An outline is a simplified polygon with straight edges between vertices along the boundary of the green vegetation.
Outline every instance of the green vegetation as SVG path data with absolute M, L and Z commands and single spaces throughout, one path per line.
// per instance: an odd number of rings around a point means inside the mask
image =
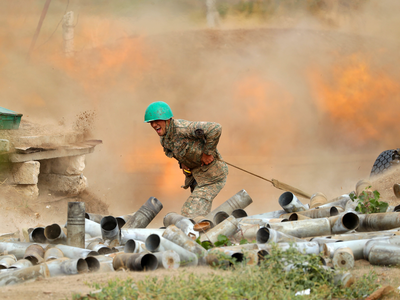
M 158 278 L 157 276 L 147 276 L 145 280 L 135 282 L 131 279 L 124 281 L 117 279 L 110 281 L 104 287 L 94 283 L 93 288 L 100 291 L 86 296 L 74 295 L 73 300 L 97 299 L 99 300 L 114 299 L 247 299 L 330 299 L 334 298 L 349 299 L 358 299 L 370 294 L 378 288 L 376 281 L 376 275 L 372 273 L 361 278 L 356 279 L 355 283 L 348 288 L 341 287 L 334 270 L 322 266 L 322 261 L 320 255 L 306 255 L 299 252 L 293 247 L 285 251 L 280 250 L 276 245 L 271 252 L 258 266 L 247 266 L 243 263 L 233 263 L 222 275 L 211 273 L 205 275 L 188 272 L 183 269 L 178 276 Z M 310 288 L 310 294 L 306 296 L 295 296 L 296 292 L 301 292 Z M 213 267 L 220 269 L 217 265 Z
M 245 1 L 219 0 L 217 3 L 217 8 L 221 16 L 224 17 L 230 14 L 240 15 L 250 17 L 258 16 L 262 18 L 267 19 L 274 15 L 285 14 L 291 14 L 299 12 L 306 12 L 311 15 L 317 15 L 321 13 L 325 13 L 331 11 L 339 10 L 343 13 L 349 13 L 361 10 L 369 1 L 367 0 L 352 0 L 351 4 L 338 2 L 336 6 L 332 1 L 326 0 L 310 0 L 306 1 L 302 0 L 251 0 Z
M 200 237 L 199 236 L 196 240 L 197 243 L 201 245 L 201 246 L 207 250 L 211 249 L 214 246 L 210 243 L 212 242 L 207 241 L 203 241 L 203 242 L 200 241 Z
M 388 203 L 387 202 L 379 201 L 380 195 L 381 194 L 377 191 L 370 192 L 366 190 L 372 187 L 370 186 L 357 197 L 354 193 L 350 193 L 350 197 L 353 202 L 358 201 L 358 203 L 355 209 L 358 212 L 365 214 L 375 213 L 386 212 L 386 211 L 388 207 Z

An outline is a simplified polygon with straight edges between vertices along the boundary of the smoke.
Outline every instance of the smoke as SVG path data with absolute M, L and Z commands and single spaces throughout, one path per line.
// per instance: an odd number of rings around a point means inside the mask
M 395 142 L 399 132 L 396 125 L 400 74 L 394 63 L 397 57 L 396 27 L 396 1 L 371 1 L 366 4 L 346 9 L 339 6 L 327 6 L 315 13 L 296 13 L 280 9 L 266 21 L 244 20 L 229 14 L 222 22 L 222 30 L 206 30 L 202 7 L 176 4 L 130 6 L 120 1 L 83 4 L 77 1 L 55 1 L 51 4 L 35 49 L 28 61 L 26 57 L 42 8 L 40 0 L 29 5 L 7 4 L 2 12 L 0 72 L 2 78 L 0 85 L 1 106 L 23 113 L 26 120 L 40 123 L 65 121 L 70 127 L 83 111 L 96 111 L 91 137 L 104 140 L 87 159 L 86 173 L 91 189 L 110 205 L 110 214 L 121 215 L 135 211 L 151 196 L 157 197 L 164 205 L 163 212 L 178 211 L 190 193 L 180 188 L 184 179 L 175 161 L 164 156 L 157 134 L 143 120 L 144 111 L 151 102 L 161 100 L 170 104 L 176 118 L 198 121 L 214 121 L 223 125 L 223 133 L 218 147 L 225 160 L 269 179 L 275 178 L 310 193 L 321 192 L 332 198 L 352 190 L 359 179 L 367 178 L 374 161 L 381 151 L 398 147 Z M 278 209 L 277 199 L 282 192 L 273 188 L 270 183 L 231 168 L 227 185 L 214 202 L 213 208 L 244 188 L 255 201 L 248 213 Z M 61 26 L 56 29 L 68 3 L 75 16 L 75 57 L 67 59 L 63 56 Z

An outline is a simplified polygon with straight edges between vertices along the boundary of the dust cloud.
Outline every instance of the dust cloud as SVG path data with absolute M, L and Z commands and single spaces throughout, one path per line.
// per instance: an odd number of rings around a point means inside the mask
M 359 6 L 343 7 L 333 0 L 313 13 L 279 8 L 268 18 L 260 19 L 229 14 L 222 20 L 219 30 L 206 29 L 203 5 L 177 1 L 162 5 L 158 2 L 94 1 L 72 1 L 52 0 L 34 51 L 26 58 L 45 1 L 14 1 L 1 4 L 0 55 L 0 86 L 1 106 L 23 113 L 26 121 L 72 125 L 82 111 L 94 111 L 96 116 L 91 131 L 92 137 L 104 141 L 87 159 L 85 174 L 88 178 L 91 192 L 100 196 L 109 206 L 110 213 L 116 216 L 136 211 L 151 196 L 156 196 L 165 206 L 157 221 L 160 226 L 162 216 L 171 211 L 179 212 L 190 191 L 180 189 L 184 179 L 175 161 L 164 156 L 157 134 L 143 120 L 144 111 L 150 102 L 162 100 L 170 104 L 175 118 L 219 122 L 224 128 L 218 148 L 226 161 L 270 179 L 274 178 L 310 193 L 321 192 L 332 198 L 352 190 L 358 180 L 368 178 L 373 162 L 380 152 L 397 147 L 398 128 L 399 79 L 397 29 L 399 5 L 396 1 L 353 1 Z M 248 209 L 249 214 L 279 209 L 277 199 L 282 192 L 267 182 L 230 167 L 227 185 L 214 201 L 213 208 L 244 188 L 255 201 Z M 67 10 L 75 13 L 75 54 L 73 58 L 65 58 L 62 51 L 63 40 L 60 20 Z

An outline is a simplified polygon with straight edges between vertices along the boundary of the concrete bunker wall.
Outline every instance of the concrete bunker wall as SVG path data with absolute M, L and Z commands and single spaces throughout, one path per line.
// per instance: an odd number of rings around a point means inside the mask
M 8 183 L 15 185 L 18 192 L 27 197 L 36 199 L 41 191 L 61 195 L 66 195 L 70 196 L 77 195 L 84 191 L 88 185 L 88 180 L 83 174 L 85 167 L 85 155 L 74 156 L 62 157 L 17 163 L 13 163 L 11 167 L 10 182 Z

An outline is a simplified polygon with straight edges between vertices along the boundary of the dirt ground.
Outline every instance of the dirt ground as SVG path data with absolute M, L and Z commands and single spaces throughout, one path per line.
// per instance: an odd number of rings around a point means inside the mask
M 125 272 L 125 271 L 109 273 L 98 273 L 74 275 L 44 279 L 33 282 L 29 282 L 17 285 L 4 287 L 0 288 L 0 297 L 3 299 L 30 299 L 34 300 L 39 299 L 71 299 L 73 294 L 77 294 L 84 295 L 96 291 L 90 284 L 96 283 L 105 284 L 110 280 L 118 278 L 124 280 L 131 277 L 134 281 L 144 280 L 147 276 L 161 278 L 165 276 L 175 276 L 183 272 L 201 274 L 217 274 L 221 275 L 229 271 L 215 270 L 208 267 L 191 267 L 174 270 L 159 270 L 148 273 L 140 272 Z M 356 261 L 355 268 L 350 272 L 354 275 L 360 277 L 368 273 L 373 269 L 379 277 L 378 282 L 383 286 L 389 285 L 397 289 L 400 285 L 400 269 L 392 267 L 373 267 L 365 260 Z M 392 299 L 398 299 L 393 296 Z
M 67 221 L 67 202 L 81 201 L 85 203 L 86 211 L 107 215 L 108 213 L 108 206 L 100 199 L 88 190 L 86 190 L 78 196 L 70 197 L 65 196 L 55 197 L 50 194 L 43 193 L 34 201 L 21 197 L 13 186 L 4 186 L 1 190 L 2 192 L 1 205 L 3 209 L 2 216 L 3 221 L 0 227 L 2 233 L 7 233 L 19 231 L 23 228 L 32 228 L 40 226 L 46 226 L 55 223 L 65 225 Z
M 97 290 L 90 285 L 96 283 L 105 284 L 110 280 L 118 278 L 122 280 L 131 278 L 135 281 L 144 280 L 147 276 L 161 278 L 165 276 L 175 276 L 183 272 L 201 274 L 206 275 L 212 273 L 222 274 L 229 271 L 214 270 L 209 267 L 192 267 L 188 268 L 183 268 L 175 270 L 158 270 L 151 272 L 127 272 L 123 271 L 119 272 L 82 274 L 50 278 L 38 280 L 34 282 L 28 282 L 17 285 L 1 287 L 0 294 L 2 299 L 71 299 L 73 294 L 84 295 Z M 378 276 L 378 283 L 384 286 L 388 285 L 393 286 L 396 290 L 400 285 L 400 270 L 396 267 L 385 267 L 371 266 L 367 260 L 360 260 L 355 262 L 355 267 L 350 272 L 358 278 L 374 270 Z M 394 297 L 391 299 L 399 299 Z

